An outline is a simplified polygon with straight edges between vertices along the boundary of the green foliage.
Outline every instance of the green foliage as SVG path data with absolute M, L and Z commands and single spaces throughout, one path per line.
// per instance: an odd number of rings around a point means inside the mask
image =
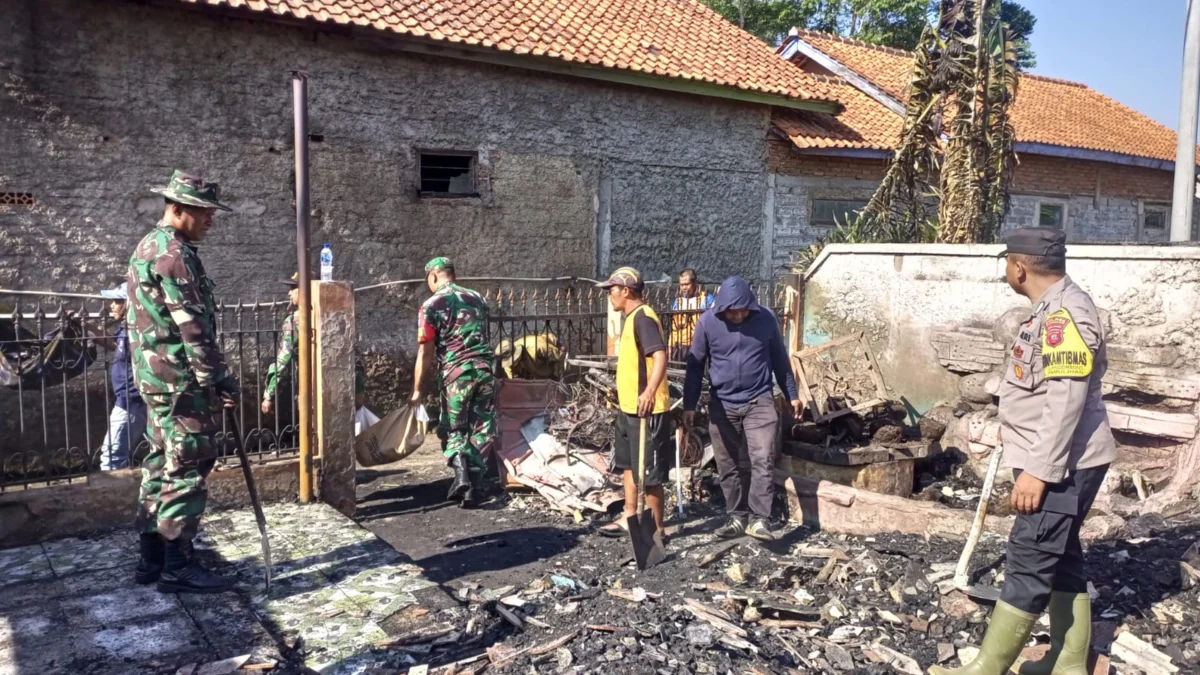
M 1037 19 L 1030 11 L 1018 3 L 1011 0 L 1002 0 L 999 9 L 1000 19 L 1008 28 L 1010 40 L 1016 53 L 1016 60 L 1018 67 L 1022 70 L 1030 70 L 1036 67 L 1037 63 L 1036 56 L 1030 44 L 1030 38 L 1034 30 Z
M 771 45 L 778 45 L 793 27 L 810 28 L 886 46 L 909 50 L 916 48 L 925 25 L 937 15 L 938 0 L 701 0 L 732 22 Z M 1036 58 L 1028 43 L 1037 20 L 1028 9 L 1011 0 L 1003 0 L 999 6 L 1000 17 L 1009 27 L 1019 57 L 1018 62 L 1024 69 L 1036 66 Z

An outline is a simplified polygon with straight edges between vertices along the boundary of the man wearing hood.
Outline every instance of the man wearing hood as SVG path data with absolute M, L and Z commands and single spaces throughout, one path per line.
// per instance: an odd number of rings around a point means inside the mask
M 704 371 L 707 364 L 711 388 L 709 410 L 711 439 L 730 520 L 716 532 L 720 537 L 733 538 L 744 534 L 766 541 L 775 539 L 768 526 L 774 495 L 773 473 L 775 456 L 775 441 L 779 418 L 774 402 L 774 379 L 786 395 L 798 417 L 801 408 L 796 384 L 777 318 L 772 311 L 759 305 L 747 281 L 734 275 L 720 285 L 713 309 L 703 314 L 697 323 L 688 357 L 684 394 L 684 425 L 689 428 L 693 427 Z

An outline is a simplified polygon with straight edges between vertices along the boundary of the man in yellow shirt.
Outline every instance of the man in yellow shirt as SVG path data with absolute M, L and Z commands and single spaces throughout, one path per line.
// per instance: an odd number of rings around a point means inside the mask
M 623 324 L 618 345 L 617 384 L 618 411 L 614 432 L 613 469 L 622 471 L 625 497 L 623 518 L 600 529 L 605 536 L 623 536 L 628 529 L 627 518 L 635 513 L 637 507 L 638 483 L 634 473 L 637 466 L 642 418 L 646 420 L 645 473 L 643 477 L 647 503 L 657 523 L 658 531 L 662 533 L 665 496 L 663 485 L 668 480 L 672 454 L 672 426 L 669 414 L 670 400 L 666 379 L 667 353 L 661 323 L 657 315 L 642 299 L 644 283 L 639 272 L 631 267 L 622 267 L 613 272 L 609 279 L 598 285 L 608 291 L 608 299 L 613 309 L 623 314 Z
M 699 283 L 694 269 L 689 268 L 682 271 L 679 277 L 678 295 L 672 302 L 671 328 L 669 337 L 670 359 L 676 361 L 685 361 L 691 345 L 698 318 L 704 311 L 712 308 L 714 304 L 714 296 L 706 291 Z

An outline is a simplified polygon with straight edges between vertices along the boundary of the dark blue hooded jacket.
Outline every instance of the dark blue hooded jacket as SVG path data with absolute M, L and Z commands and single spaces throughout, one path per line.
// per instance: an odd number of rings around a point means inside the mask
M 770 395 L 773 390 L 772 376 L 791 402 L 798 398 L 797 387 L 777 318 L 770 309 L 758 305 L 754 294 L 743 277 L 733 276 L 724 281 L 717 292 L 715 306 L 701 316 L 697 323 L 688 357 L 683 406 L 685 410 L 695 410 L 699 400 L 705 364 L 708 363 L 712 397 L 731 407 L 742 406 L 763 395 Z M 735 324 L 724 319 L 721 314 L 727 309 L 750 309 L 750 314 L 743 323 Z

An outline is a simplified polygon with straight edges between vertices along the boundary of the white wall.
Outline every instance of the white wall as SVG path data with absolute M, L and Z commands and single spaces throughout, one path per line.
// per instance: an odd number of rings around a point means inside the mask
M 934 328 L 960 326 L 991 328 L 999 316 L 1012 307 L 1028 307 L 1030 302 L 1016 295 L 1003 280 L 1004 260 L 997 257 L 1001 245 L 829 245 L 807 272 L 805 296 L 805 343 L 809 346 L 856 331 L 865 331 L 895 398 L 904 397 L 922 412 L 939 401 L 955 399 L 958 377 L 941 367 L 929 339 Z M 1183 372 L 1200 372 L 1200 246 L 1176 247 L 1074 245 L 1068 249 L 1068 274 L 1087 291 L 1110 319 L 1109 343 L 1140 347 L 1163 347 L 1176 358 L 1171 367 Z

